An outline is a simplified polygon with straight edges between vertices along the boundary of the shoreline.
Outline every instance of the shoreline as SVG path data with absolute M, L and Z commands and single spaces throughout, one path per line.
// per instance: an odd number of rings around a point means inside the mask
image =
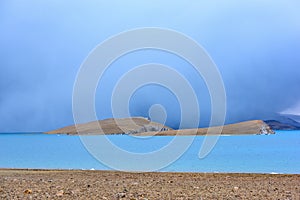
M 95 169 L 69 169 L 55 168 L 51 169 L 45 168 L 0 168 L 0 172 L 3 171 L 27 171 L 48 172 L 103 172 L 116 173 L 114 172 L 127 173 L 139 174 L 148 173 L 162 173 L 162 174 L 166 173 L 170 173 L 179 174 L 177 173 L 184 174 L 220 174 L 245 175 L 250 175 L 248 174 L 255 175 L 293 175 L 300 176 L 300 173 L 290 173 L 270 172 L 243 172 L 220 172 L 216 171 L 212 172 L 200 172 L 190 171 L 192 172 L 186 171 L 150 171 L 146 172 L 140 171 L 121 171 L 115 170 Z
M 54 199 L 137 199 L 237 199 L 297 199 L 300 192 L 300 174 L 263 174 L 241 173 L 207 173 L 173 172 L 148 172 L 144 173 L 97 170 L 72 170 L 26 169 L 0 169 L 0 199 L 12 198 L 13 199 L 43 199 L 47 198 Z

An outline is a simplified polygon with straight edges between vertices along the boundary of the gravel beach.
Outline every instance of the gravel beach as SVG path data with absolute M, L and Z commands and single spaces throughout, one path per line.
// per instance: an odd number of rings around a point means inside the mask
M 67 170 L 37 170 L 15 169 L 0 169 L 0 199 L 127 199 L 131 200 L 138 199 L 204 199 L 292 199 L 296 200 L 300 199 L 300 175 L 264 174 L 248 174 L 226 173 L 166 173 L 162 172 L 144 173 L 134 173 L 111 171 L 89 171 Z

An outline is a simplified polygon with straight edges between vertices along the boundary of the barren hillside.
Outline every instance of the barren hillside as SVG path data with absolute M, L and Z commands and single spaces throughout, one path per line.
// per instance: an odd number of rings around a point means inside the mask
M 91 122 L 84 124 L 77 125 L 77 130 L 75 125 L 69 126 L 59 129 L 47 132 L 47 134 L 69 134 L 73 135 L 78 134 L 128 134 L 145 136 L 148 135 L 196 135 L 206 135 L 209 128 L 188 129 L 174 130 L 168 127 L 158 123 L 149 121 L 145 118 L 139 117 L 133 117 L 135 118 L 112 119 L 108 119 Z M 227 135 L 255 134 L 274 134 L 273 130 L 265 123 L 261 120 L 254 120 L 252 121 L 240 122 L 240 123 L 225 125 L 223 127 L 211 127 L 209 133 L 209 134 L 214 135 L 222 128 L 222 134 Z M 102 127 L 99 130 L 99 124 Z
M 149 121 L 148 119 L 141 117 L 133 117 L 135 118 L 109 119 L 101 120 L 77 125 L 77 130 L 75 125 L 73 125 L 47 132 L 45 133 L 52 134 L 106 134 L 134 134 L 142 132 L 160 131 L 173 130 L 168 127 L 158 123 Z M 100 124 L 101 130 L 99 127 Z

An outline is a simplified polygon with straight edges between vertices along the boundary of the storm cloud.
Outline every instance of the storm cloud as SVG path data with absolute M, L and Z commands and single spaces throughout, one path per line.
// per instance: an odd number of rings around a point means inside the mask
M 0 2 L 0 132 L 27 131 L 46 131 L 74 123 L 72 113 L 72 99 L 73 85 L 81 64 L 92 49 L 109 37 L 120 32 L 141 27 L 158 27 L 172 29 L 187 35 L 195 40 L 205 48 L 218 67 L 223 79 L 227 95 L 227 123 L 253 119 L 263 119 L 272 118 L 276 113 L 287 112 L 291 114 L 300 113 L 300 55 L 300 22 L 299 1 L 242 1 L 206 2 L 192 1 L 188 2 L 166 1 L 126 1 L 122 2 L 90 1 L 31 1 L 5 0 Z M 121 58 L 114 63 L 99 84 L 96 101 L 97 114 L 100 119 L 111 117 L 110 96 L 115 83 L 126 72 L 139 65 L 152 62 L 165 64 L 177 70 L 187 78 L 197 93 L 201 110 L 201 126 L 207 125 L 210 117 L 210 105 L 209 94 L 204 82 L 187 62 L 169 53 L 151 50 L 134 52 Z M 179 104 L 170 91 L 154 85 L 139 89 L 132 97 L 130 107 L 132 115 L 149 116 L 148 109 L 154 104 L 163 104 L 168 114 L 167 125 L 177 128 L 180 117 Z

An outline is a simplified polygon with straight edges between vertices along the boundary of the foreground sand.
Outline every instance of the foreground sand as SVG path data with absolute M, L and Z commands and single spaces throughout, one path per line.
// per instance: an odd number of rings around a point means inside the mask
M 132 173 L 105 171 L 61 171 L 39 170 L 20 170 L 0 169 L 0 199 L 102 199 L 194 199 L 296 199 L 300 199 L 300 175 L 246 174 L 232 174 L 178 173 Z

